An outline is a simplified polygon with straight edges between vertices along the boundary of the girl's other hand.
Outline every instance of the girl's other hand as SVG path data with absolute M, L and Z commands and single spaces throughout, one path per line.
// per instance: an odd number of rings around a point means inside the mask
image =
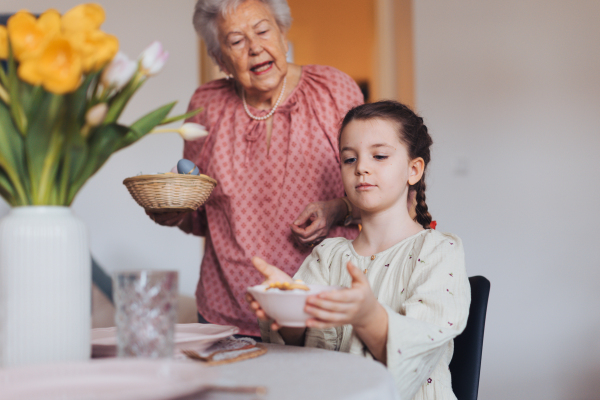
M 361 327 L 368 326 L 371 322 L 372 317 L 379 314 L 374 312 L 378 306 L 381 307 L 371 289 L 366 276 L 362 271 L 348 261 L 347 268 L 352 278 L 352 283 L 351 288 L 331 291 L 308 297 L 305 311 L 314 317 L 307 321 L 307 326 L 317 328 L 328 328 L 351 324 L 356 327 Z
M 293 279 L 287 274 L 276 267 L 267 263 L 267 262 L 258 257 L 253 257 L 252 262 L 254 266 L 265 278 L 265 283 L 284 282 L 293 282 Z M 258 319 L 263 321 L 267 321 L 271 319 L 260 306 L 260 305 L 253 297 L 250 293 L 246 293 L 245 297 L 250 306 L 250 307 Z M 271 326 L 271 330 L 279 330 L 280 327 L 277 323 L 273 322 Z
M 326 238 L 331 227 L 346 216 L 347 212 L 347 207 L 345 203 L 342 199 L 339 198 L 328 201 L 321 201 L 308 204 L 302 212 L 290 226 L 292 232 L 298 243 L 308 247 L 312 247 Z

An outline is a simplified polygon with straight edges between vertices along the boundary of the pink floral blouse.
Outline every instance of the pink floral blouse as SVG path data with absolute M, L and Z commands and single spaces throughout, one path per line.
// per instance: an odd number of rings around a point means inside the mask
M 185 144 L 184 157 L 195 162 L 203 173 L 216 179 L 218 184 L 208 200 L 193 216 L 193 233 L 205 237 L 205 251 L 196 295 L 198 312 L 211 323 L 238 326 L 242 334 L 260 336 L 257 321 L 244 299 L 247 287 L 261 283 L 264 279 L 251 263 L 251 256 L 259 256 L 293 276 L 312 250 L 295 244 L 289 226 L 309 202 L 335 199 L 344 195 L 341 179 L 338 146 L 338 130 L 341 120 L 349 109 L 363 102 L 363 97 L 356 83 L 347 75 L 331 67 L 311 65 L 303 67 L 300 82 L 283 104 L 279 105 L 274 116 L 270 147 L 267 151 L 265 122 L 252 120 L 245 112 L 240 98 L 236 95 L 233 82 L 222 79 L 200 86 L 191 98 L 189 109 L 204 107 L 204 111 L 190 120 L 206 126 L 209 136 Z M 358 232 L 357 227 L 336 227 L 329 232 L 329 237 L 355 238 Z M 249 107 L 251 114 L 258 116 L 266 115 L 268 111 Z

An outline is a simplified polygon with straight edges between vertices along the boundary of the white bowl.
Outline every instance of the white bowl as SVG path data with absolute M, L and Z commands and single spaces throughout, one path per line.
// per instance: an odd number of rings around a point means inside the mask
M 306 327 L 306 322 L 311 316 L 304 312 L 307 297 L 313 295 L 326 291 L 335 290 L 340 288 L 334 286 L 316 285 L 308 284 L 310 291 L 301 290 L 297 289 L 289 291 L 274 289 L 265 290 L 269 285 L 262 284 L 250 287 L 247 290 L 258 302 L 267 315 L 275 320 L 280 326 L 295 327 Z

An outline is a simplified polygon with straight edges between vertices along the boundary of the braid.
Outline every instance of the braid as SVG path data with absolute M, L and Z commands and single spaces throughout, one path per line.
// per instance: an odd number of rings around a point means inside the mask
M 428 130 L 422 118 L 415 115 L 416 119 L 413 132 L 415 132 L 412 142 L 411 155 L 413 157 L 422 157 L 425 163 L 425 168 L 422 176 L 419 182 L 418 182 L 410 188 L 416 190 L 416 196 L 415 200 L 416 204 L 415 211 L 416 212 L 415 221 L 422 225 L 424 229 L 429 229 L 432 221 L 432 217 L 428 210 L 428 207 L 426 203 L 426 184 L 425 180 L 426 172 L 426 168 L 430 161 L 430 147 L 433 142 L 428 132 Z
M 425 196 L 426 185 L 424 179 L 422 179 L 414 185 L 411 186 L 411 190 L 416 190 L 416 208 L 415 206 L 416 215 L 414 219 L 416 222 L 422 225 L 424 229 L 429 229 L 432 221 L 432 217 L 428 210 L 428 207 L 426 203 L 426 194 Z

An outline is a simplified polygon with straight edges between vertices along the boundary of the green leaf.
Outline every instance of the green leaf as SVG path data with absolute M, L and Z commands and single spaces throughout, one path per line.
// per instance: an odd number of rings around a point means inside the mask
M 84 123 L 85 115 L 89 107 L 90 107 L 94 104 L 88 104 L 87 97 L 90 86 L 95 85 L 98 77 L 102 70 L 89 74 L 76 91 L 68 96 L 68 108 L 69 112 L 73 114 L 76 119 L 82 124 Z
M 177 102 L 172 102 L 157 109 L 147 114 L 135 122 L 130 126 L 130 130 L 121 140 L 118 146 L 117 150 L 121 149 L 133 143 L 138 140 L 149 132 L 160 123 L 160 121 L 164 120 L 176 103 Z
M 89 152 L 86 162 L 76 179 L 72 182 L 67 199 L 69 205 L 77 193 L 89 178 L 99 170 L 108 159 L 117 149 L 117 145 L 125 134 L 129 131 L 128 127 L 123 126 L 116 124 L 108 124 L 100 127 L 93 132 L 88 142 Z
M 10 113 L 13 119 L 15 125 L 21 134 L 25 134 L 27 122 L 19 96 L 21 82 L 17 75 L 17 65 L 12 53 L 12 48 L 9 41 L 9 46 L 8 71 L 8 85 L 7 89 L 11 98 L 10 105 Z
M 180 120 L 189 118 L 201 112 L 204 109 L 201 107 L 199 108 L 191 111 L 180 115 L 168 118 L 166 118 L 157 125 L 163 125 L 178 121 Z
M 130 99 L 133 95 L 145 81 L 144 77 L 137 72 L 133 79 L 130 80 L 125 87 L 114 96 L 109 102 L 109 107 L 105 121 L 106 124 L 113 123 L 117 121 L 124 109 Z
M 8 85 L 8 79 L 5 71 L 1 64 L 0 65 L 0 82 L 3 86 L 7 87 Z
M 25 137 L 25 152 L 27 159 L 32 198 L 38 203 L 46 195 L 38 193 L 42 184 L 42 175 L 51 172 L 48 165 L 48 157 L 55 158 L 57 149 L 52 149 L 53 153 L 50 155 L 51 145 L 58 145 L 56 136 L 62 136 L 62 122 L 65 116 L 66 112 L 64 105 L 64 96 L 50 93 L 44 91 L 40 99 L 35 116 L 30 122 Z M 48 182 L 42 185 L 48 185 Z
M 2 168 L 0 168 L 0 195 L 12 206 L 17 205 L 16 198 L 15 190 L 8 176 Z
M 9 109 L 4 103 L 0 102 L 0 132 L 0 166 L 4 171 L 8 179 L 10 180 L 15 191 L 15 201 L 20 205 L 31 204 L 24 187 L 24 181 L 26 181 L 27 173 L 24 158 L 24 145 L 22 137 L 12 122 Z

